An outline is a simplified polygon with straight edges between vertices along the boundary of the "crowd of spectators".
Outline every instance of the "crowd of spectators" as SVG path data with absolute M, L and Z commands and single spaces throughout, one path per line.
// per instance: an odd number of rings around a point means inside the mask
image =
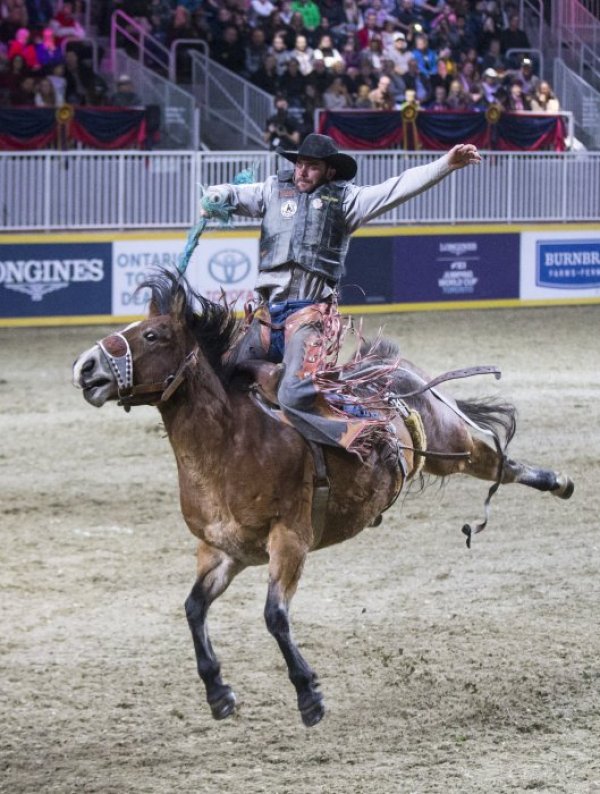
M 207 43 L 212 59 L 277 98 L 275 121 L 270 120 L 265 139 L 275 146 L 284 132 L 284 114 L 289 128 L 285 134 L 292 142 L 313 130 L 315 109 L 402 109 L 407 103 L 433 110 L 484 110 L 494 103 L 507 110 L 557 111 L 560 105 L 549 84 L 538 76 L 530 41 L 521 26 L 516 0 L 107 0 L 102 4 L 106 20 L 118 8 L 134 18 L 167 48 L 177 39 L 197 39 Z M 116 95 L 108 95 L 106 84 L 72 43 L 86 35 L 81 26 L 79 0 L 0 0 L 0 104 L 110 104 Z M 181 82 L 187 78 L 182 65 Z
M 117 0 L 115 5 L 145 24 L 148 30 L 167 47 L 177 39 L 199 39 L 207 43 L 212 59 L 276 97 L 278 124 L 270 119 L 266 139 L 275 146 L 284 132 L 282 118 L 288 119 L 287 139 L 301 138 L 313 129 L 315 109 L 402 109 L 407 102 L 429 110 L 483 110 L 495 103 L 507 110 L 557 111 L 560 106 L 548 83 L 540 79 L 527 34 L 522 28 L 516 0 L 172 0 Z
M 108 84 L 93 68 L 93 51 L 82 23 L 83 9 L 78 0 L 0 0 L 0 107 L 59 107 L 65 104 L 101 106 L 106 105 L 128 107 L 142 105 L 128 77 L 123 75 L 113 93 L 109 92 Z

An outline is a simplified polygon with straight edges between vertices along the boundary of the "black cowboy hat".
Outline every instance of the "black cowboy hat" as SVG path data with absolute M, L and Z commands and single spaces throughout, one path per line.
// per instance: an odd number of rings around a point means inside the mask
M 352 180 L 357 173 L 357 161 L 349 155 L 340 153 L 332 138 L 326 135 L 312 133 L 307 136 L 300 146 L 298 151 L 286 151 L 281 149 L 277 150 L 278 154 L 295 164 L 299 157 L 322 160 L 336 169 L 336 178 L 340 180 Z

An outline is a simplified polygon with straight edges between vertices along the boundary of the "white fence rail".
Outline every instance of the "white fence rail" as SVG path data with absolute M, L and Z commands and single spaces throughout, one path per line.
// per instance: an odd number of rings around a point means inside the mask
M 278 168 L 277 155 L 269 152 L 114 152 L 80 151 L 64 153 L 48 151 L 20 153 L 0 152 L 0 228 L 4 231 L 40 231 L 189 228 L 197 221 L 199 186 L 231 181 L 239 171 L 255 163 L 259 181 Z M 562 153 L 483 153 L 483 163 L 452 175 L 438 186 L 378 219 L 381 224 L 433 224 L 594 221 L 600 219 L 600 152 Z M 440 156 L 433 152 L 355 152 L 359 165 L 359 184 L 372 184 Z M 236 219 L 236 226 L 256 225 L 252 220 Z

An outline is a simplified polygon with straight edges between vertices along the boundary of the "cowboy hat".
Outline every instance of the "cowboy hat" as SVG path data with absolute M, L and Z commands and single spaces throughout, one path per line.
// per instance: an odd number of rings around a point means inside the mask
M 297 151 L 286 151 L 281 149 L 277 150 L 278 154 L 295 164 L 298 158 L 304 158 L 322 160 L 336 169 L 336 178 L 344 181 L 353 179 L 357 171 L 357 161 L 349 155 L 340 152 L 332 138 L 326 135 L 311 133 L 304 140 Z

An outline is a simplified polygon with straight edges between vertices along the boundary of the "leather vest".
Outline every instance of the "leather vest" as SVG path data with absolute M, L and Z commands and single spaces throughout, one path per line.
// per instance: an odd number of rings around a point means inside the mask
M 309 194 L 298 192 L 292 180 L 293 170 L 280 171 L 277 178 L 273 182 L 262 225 L 260 244 L 260 271 L 271 270 L 292 261 L 304 268 L 338 284 L 344 270 L 344 264 L 351 236 L 346 230 L 344 213 L 342 205 L 347 183 L 342 181 L 326 183 Z

